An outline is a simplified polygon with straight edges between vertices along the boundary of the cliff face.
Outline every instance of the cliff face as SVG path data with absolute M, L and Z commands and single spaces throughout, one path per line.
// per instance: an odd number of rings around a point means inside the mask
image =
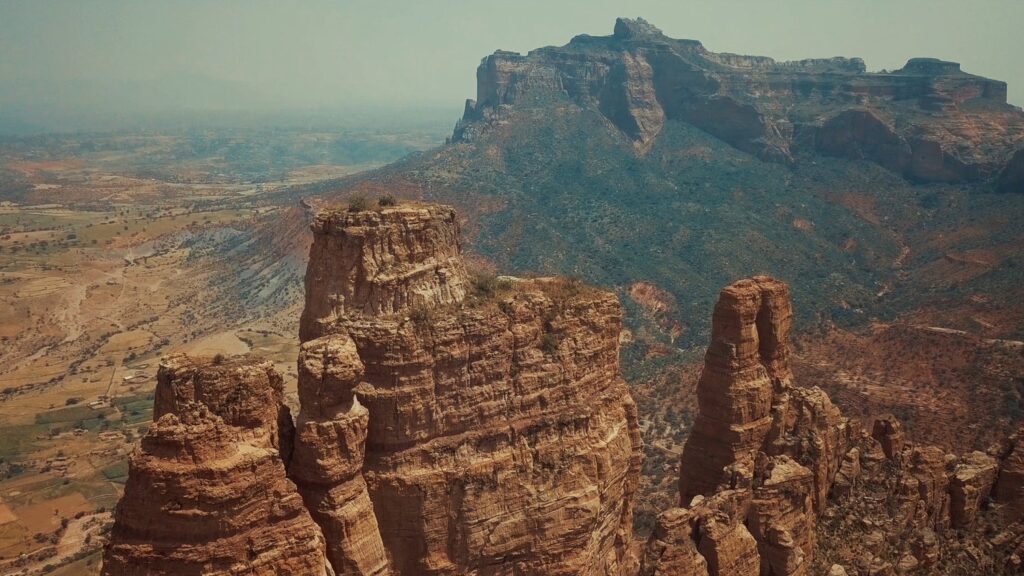
M 334 212 L 318 217 L 307 282 L 307 306 L 303 316 L 303 362 L 315 362 L 318 368 L 299 371 L 303 408 L 348 402 L 368 409 L 363 472 L 383 543 L 400 574 L 617 574 L 629 569 L 633 494 L 639 478 L 640 442 L 635 407 L 618 372 L 618 341 L 622 312 L 614 296 L 559 279 L 469 281 L 460 259 L 457 224 L 451 209 L 408 205 L 369 213 Z M 303 382 L 322 382 L 323 376 L 305 377 L 308 371 L 348 382 L 347 392 L 336 398 L 333 386 L 307 387 Z M 322 350 L 344 351 L 348 368 L 327 367 Z M 382 251 L 366 238 L 399 238 Z M 300 460 L 304 435 L 301 422 L 293 471 Z
M 104 556 L 103 574 L 494 575 L 770 575 L 1012 572 L 1024 566 L 1024 536 L 1020 434 L 986 451 L 959 455 L 912 443 L 895 417 L 879 417 L 868 431 L 841 414 L 822 390 L 794 385 L 789 338 L 793 313 L 787 284 L 761 275 L 723 288 L 712 317 L 712 337 L 697 388 L 698 415 L 680 458 L 679 505 L 663 512 L 641 555 L 632 546 L 632 517 L 641 464 L 640 430 L 635 406 L 619 373 L 620 306 L 614 295 L 561 278 L 522 279 L 468 274 L 460 256 L 458 220 L 446 207 L 407 204 L 371 211 L 324 211 L 315 223 L 298 366 L 299 414 L 294 424 L 282 400 L 282 380 L 269 363 L 250 356 L 202 360 L 174 354 L 160 363 L 153 424 L 131 461 L 129 477 Z
M 964 73 L 957 63 L 925 58 L 911 59 L 901 70 L 867 74 L 863 60 L 840 58 L 777 62 L 769 58 L 709 52 L 697 41 L 671 39 L 643 20 L 617 20 L 612 37 L 577 36 L 566 46 L 537 49 L 525 56 L 500 51 L 484 59 L 477 72 L 477 100 L 467 102 L 465 115 L 455 131 L 454 140 L 471 140 L 509 108 L 564 98 L 598 110 L 642 151 L 647 151 L 667 120 L 680 120 L 702 129 L 740 149 L 767 160 L 791 163 L 810 153 L 869 160 L 918 181 L 969 181 L 995 177 L 1024 138 L 1024 113 L 1006 103 L 1006 83 Z
M 306 303 L 300 323 L 300 338 L 304 341 L 323 333 L 326 325 L 347 315 L 363 314 L 374 315 L 391 314 L 418 306 L 430 307 L 457 303 L 465 297 L 467 277 L 460 253 L 461 238 L 453 210 L 435 206 L 425 206 L 417 211 L 399 210 L 353 212 L 342 220 L 323 215 L 315 219 L 313 226 L 314 238 L 306 274 Z
M 663 512 L 642 556 L 641 574 L 751 574 L 786 575 L 826 573 L 845 574 L 1012 572 L 1023 564 L 1024 527 L 1019 523 L 1021 506 L 1019 437 L 1014 437 L 988 451 L 956 456 L 933 446 L 916 446 L 906 438 L 899 421 L 888 415 L 875 420 L 870 433 L 843 416 L 821 389 L 793 386 L 788 339 L 791 314 L 787 285 L 771 278 L 757 277 L 723 288 L 713 316 L 712 338 L 698 386 L 698 415 L 684 448 L 680 466 L 680 507 Z
M 323 535 L 304 507 L 296 488 L 287 478 L 279 450 L 279 414 L 291 424 L 282 401 L 281 379 L 267 363 L 245 356 L 214 363 L 178 355 L 165 360 L 159 368 L 155 421 L 131 459 L 128 483 L 115 514 L 115 524 L 103 559 L 103 575 L 197 574 L 294 574 L 322 576 L 334 574 L 327 560 Z

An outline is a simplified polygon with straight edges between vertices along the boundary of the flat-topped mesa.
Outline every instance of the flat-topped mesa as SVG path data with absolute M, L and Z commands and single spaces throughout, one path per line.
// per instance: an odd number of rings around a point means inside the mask
M 697 386 L 699 413 L 684 449 L 681 461 L 680 492 L 681 502 L 685 504 L 698 494 L 710 494 L 723 480 L 723 469 L 735 463 L 740 463 L 751 469 L 757 452 L 761 450 L 772 425 L 772 407 L 775 394 L 789 388 L 792 374 L 789 364 L 788 335 L 791 327 L 792 315 L 788 288 L 783 282 L 760 276 L 738 282 L 722 290 L 712 319 L 712 340 L 706 354 L 704 368 Z
M 523 119 L 545 117 L 551 102 L 565 103 L 603 115 L 643 155 L 651 150 L 665 127 L 682 122 L 704 131 L 738 149 L 767 161 L 795 164 L 823 155 L 875 163 L 916 182 L 949 182 L 989 180 L 999 176 L 1013 152 L 1024 145 L 1024 113 L 1007 103 L 1007 83 L 962 72 L 958 63 L 929 58 L 913 58 L 899 71 L 868 72 L 861 58 L 815 58 L 780 63 L 769 57 L 710 52 L 699 41 L 670 38 L 645 20 L 617 19 L 612 36 L 579 35 L 563 46 L 539 48 L 523 55 L 499 51 L 484 59 L 477 71 L 477 100 L 469 101 L 451 139 L 456 142 L 473 140 Z M 1019 185 L 1019 177 L 1000 187 Z
M 927 57 L 919 57 L 909 59 L 903 68 L 894 72 L 898 74 L 911 74 L 935 76 L 944 75 L 956 75 L 963 74 L 960 63 Z
M 458 222 L 454 210 L 449 207 L 434 205 L 403 204 L 399 206 L 359 211 L 326 211 L 319 214 L 312 225 L 314 238 L 305 280 L 306 302 L 300 324 L 300 339 L 306 341 L 325 334 L 331 324 L 341 316 L 359 313 L 372 316 L 398 313 L 419 306 L 433 307 L 461 302 L 466 293 L 468 282 L 462 257 Z
M 250 357 L 232 358 L 219 362 L 176 355 L 162 363 L 158 386 L 156 420 L 130 459 L 125 493 L 117 507 L 110 540 L 105 549 L 102 572 L 106 576 L 194 574 L 229 574 L 329 576 L 334 574 L 326 558 L 324 537 L 306 510 L 294 485 L 288 479 L 276 442 L 281 411 L 279 377 L 264 361 Z

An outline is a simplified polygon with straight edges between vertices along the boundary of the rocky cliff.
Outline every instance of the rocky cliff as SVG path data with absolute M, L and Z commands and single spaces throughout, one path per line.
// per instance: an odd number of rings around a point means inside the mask
M 700 128 L 737 148 L 767 160 L 792 164 L 809 155 L 818 154 L 871 161 L 916 181 L 943 182 L 984 180 L 997 176 L 1024 139 L 1024 112 L 1006 103 L 1007 84 L 963 72 L 958 63 L 915 57 L 899 70 L 868 73 L 860 58 L 813 59 L 779 63 L 770 58 L 710 52 L 698 41 L 673 39 L 643 20 L 618 19 L 612 36 L 576 36 L 566 46 L 541 48 L 524 55 L 500 51 L 484 59 L 477 71 L 477 99 L 468 101 L 464 116 L 454 132 L 453 140 L 473 140 L 492 123 L 503 121 L 509 108 L 564 99 L 597 110 L 643 153 L 650 148 L 667 120 L 679 120 Z
M 153 424 L 132 457 L 124 496 L 116 508 L 114 528 L 103 558 L 103 575 L 259 574 L 267 576 L 286 573 L 316 576 L 335 574 L 326 558 L 324 537 L 308 513 L 294 484 L 287 479 L 279 445 L 281 437 L 290 445 L 290 417 L 282 402 L 281 378 L 268 363 L 247 356 L 221 360 L 202 360 L 176 355 L 162 361 L 159 371 Z
M 320 385 L 315 394 L 302 383 L 323 378 L 300 376 L 303 407 L 346 403 L 367 408 L 363 470 L 382 540 L 397 574 L 619 574 L 629 570 L 633 493 L 639 478 L 640 444 L 636 410 L 618 370 L 618 342 L 622 313 L 615 296 L 560 279 L 470 278 L 461 260 L 457 220 L 451 208 L 407 205 L 368 212 L 329 211 L 317 217 L 307 283 L 307 303 L 302 322 L 303 358 L 315 359 L 318 368 L 307 372 L 322 374 L 346 366 L 343 376 L 330 379 L 349 382 L 342 398 L 340 388 Z
M 844 418 L 819 388 L 797 388 L 792 381 L 788 337 L 792 313 L 786 284 L 767 277 L 754 277 L 723 288 L 713 316 L 712 339 L 697 389 L 699 411 L 680 462 L 680 507 L 663 512 L 642 556 L 641 574 L 752 575 L 938 573 L 1009 573 L 1021 567 L 1024 527 L 1020 523 L 1020 456 L 1017 435 L 989 451 L 956 456 L 934 446 L 917 446 L 908 440 L 899 422 L 890 415 L 875 419 L 870 434 L 857 422 Z
M 794 383 L 790 337 L 793 313 L 787 284 L 763 275 L 736 282 L 722 290 L 712 316 L 711 340 L 696 390 L 698 413 L 680 458 L 678 504 L 663 512 L 643 549 L 634 546 L 632 521 L 641 463 L 640 427 L 635 406 L 618 370 L 622 311 L 615 296 L 568 279 L 500 277 L 469 271 L 462 260 L 458 218 L 448 207 L 408 203 L 369 210 L 327 209 L 315 221 L 298 360 L 299 415 L 294 423 L 282 400 L 282 380 L 269 363 L 250 356 L 201 359 L 176 354 L 161 361 L 152 426 L 134 455 L 103 563 L 103 574 L 494 575 L 744 575 L 1009 573 L 1024 567 L 1024 469 L 1020 433 L 987 450 L 958 455 L 915 442 L 892 415 L 875 418 L 869 430 L 842 415 L 822 390 Z

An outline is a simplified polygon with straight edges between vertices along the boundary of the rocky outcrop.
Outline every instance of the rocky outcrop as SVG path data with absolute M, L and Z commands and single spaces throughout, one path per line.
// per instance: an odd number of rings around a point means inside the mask
M 203 360 L 177 355 L 166 359 L 159 369 L 154 422 L 130 461 L 129 477 L 115 515 L 115 523 L 103 558 L 103 575 L 202 574 L 291 574 L 323 576 L 334 574 L 326 558 L 324 538 L 306 510 L 294 485 L 288 480 L 277 444 L 287 410 L 281 402 L 281 378 L 267 363 L 251 357 Z
M 782 576 L 824 573 L 995 573 L 1024 566 L 1021 439 L 1016 436 L 990 450 L 957 457 L 933 446 L 914 446 L 893 416 L 876 418 L 869 431 L 844 417 L 822 390 L 795 386 L 790 365 L 791 304 L 786 284 L 762 275 L 723 288 L 712 318 L 712 337 L 697 388 L 698 414 L 680 459 L 679 504 L 662 513 L 640 556 L 632 545 L 632 516 L 641 463 L 638 417 L 617 363 L 622 311 L 614 295 L 560 278 L 521 279 L 467 274 L 460 255 L 457 221 L 449 208 L 411 204 L 365 212 L 325 211 L 316 220 L 298 365 L 299 415 L 294 425 L 283 401 L 282 380 L 269 363 L 251 356 L 199 359 L 179 354 L 164 358 L 158 373 L 153 424 L 131 460 L 130 475 L 104 555 L 103 574 L 276 574 L 347 575 L 434 574 Z M 650 34 L 643 27 L 622 34 Z
M 904 447 L 905 441 L 901 423 L 892 415 L 885 415 L 875 420 L 872 430 L 872 436 L 880 445 L 885 454 L 886 458 L 892 459 L 902 451 Z
M 815 549 L 817 515 L 825 508 L 830 488 L 842 470 L 850 487 L 856 483 L 861 464 L 850 462 L 852 427 L 819 388 L 801 389 L 792 387 L 789 341 L 792 313 L 787 285 L 763 275 L 736 283 L 722 290 L 712 318 L 712 338 L 697 389 L 699 412 L 680 459 L 680 503 L 711 501 L 724 490 L 741 491 L 748 503 L 742 521 L 755 541 L 758 573 L 779 575 L 808 574 Z M 644 566 L 658 565 L 651 557 L 672 558 L 672 554 L 658 553 L 658 538 L 677 538 L 668 527 L 677 526 L 673 514 L 659 521 L 659 530 L 648 544 Z M 733 574 L 711 569 L 708 574 Z
M 360 314 L 374 315 L 389 314 L 419 306 L 431 307 L 457 303 L 465 296 L 468 281 L 460 252 L 461 239 L 454 209 L 425 204 L 414 209 L 349 211 L 342 219 L 335 214 L 319 215 L 313 223 L 314 240 L 306 275 L 306 303 L 300 323 L 300 338 L 305 341 L 322 334 L 325 326 L 342 317 Z
M 368 410 L 362 469 L 381 539 L 398 574 L 622 574 L 631 570 L 632 496 L 639 478 L 640 444 L 636 410 L 618 370 L 618 338 L 623 314 L 615 297 L 562 279 L 491 279 L 468 282 L 460 256 L 456 222 L 451 209 L 409 204 L 368 213 L 339 211 L 320 214 L 314 227 L 302 336 L 305 341 L 300 365 L 300 391 L 303 406 L 292 470 L 301 487 L 308 485 L 302 463 L 326 459 L 304 457 L 307 421 L 323 420 L 323 406 L 337 405 L 326 418 L 345 418 L 356 431 L 362 407 Z M 362 437 L 353 431 L 338 443 L 349 446 L 338 460 L 358 459 Z M 331 482 L 352 482 L 354 467 L 339 463 Z M 321 514 L 315 514 L 328 536 L 334 532 Z
M 1009 438 L 997 455 L 999 459 L 999 472 L 994 491 L 996 501 L 1002 503 L 1003 513 L 1007 520 L 1013 522 L 1024 520 L 1024 444 L 1024 430 L 1018 430 L 1018 432 Z
M 283 403 L 283 380 L 270 361 L 248 355 L 232 357 L 193 358 L 181 353 L 162 358 L 158 372 L 154 403 L 154 420 L 159 420 L 163 415 L 177 413 L 193 404 L 201 404 L 246 436 L 246 440 L 257 445 L 264 445 L 279 451 L 286 463 L 291 452 L 293 427 L 290 411 Z
M 916 446 L 908 441 L 898 420 L 889 414 L 875 419 L 869 432 L 844 417 L 821 389 L 794 387 L 790 370 L 788 336 L 792 314 L 786 285 L 769 277 L 754 277 L 723 288 L 712 319 L 712 336 L 697 389 L 699 411 L 680 461 L 680 507 L 662 513 L 642 555 L 641 574 L 746 574 L 742 558 L 754 558 L 755 573 L 774 576 L 824 573 L 885 574 L 982 572 L 995 574 L 1024 564 L 1024 530 L 1019 523 L 1021 469 L 1016 437 L 986 453 L 976 452 L 958 457 L 933 446 Z M 756 546 L 710 546 L 708 518 L 718 518 L 734 544 L 749 536 Z M 1006 528 L 990 539 L 993 525 Z M 988 508 L 1001 511 L 1001 517 L 988 514 Z
M 966 528 L 972 526 L 979 511 L 983 505 L 987 505 L 987 500 L 995 482 L 998 471 L 997 462 L 994 458 L 982 452 L 973 452 L 964 456 L 957 465 L 950 479 L 950 515 L 951 523 L 954 528 Z
M 1024 139 L 1024 113 L 1006 103 L 1007 84 L 962 72 L 959 63 L 916 57 L 897 71 L 868 73 L 861 58 L 840 58 L 779 62 L 763 57 L 713 53 L 696 41 L 671 39 L 645 20 L 618 19 L 611 36 L 576 36 L 566 46 L 541 48 L 526 55 L 500 51 L 484 59 L 477 71 L 477 98 L 467 102 L 465 114 L 455 129 L 453 141 L 473 140 L 491 124 L 502 122 L 513 109 L 566 98 L 585 108 L 596 109 L 643 153 L 650 148 L 667 120 L 689 123 L 740 149 L 767 160 L 790 163 L 815 154 L 870 161 L 917 181 L 969 181 L 996 177 Z
M 695 495 L 709 495 L 723 480 L 724 469 L 736 463 L 753 471 L 755 457 L 763 447 L 773 423 L 772 410 L 776 390 L 788 389 L 792 376 L 788 364 L 788 337 L 792 315 L 787 286 L 766 276 L 736 283 L 724 289 L 715 308 L 712 321 L 712 341 L 707 350 L 704 367 L 697 388 L 699 411 L 682 454 L 680 484 L 681 503 L 689 502 Z
M 362 380 L 365 371 L 353 342 L 342 333 L 306 342 L 301 348 L 298 363 L 298 385 L 301 408 L 297 422 L 294 453 L 288 472 L 297 485 L 313 518 L 322 529 L 326 539 L 328 558 L 338 574 L 363 575 L 379 575 L 390 573 L 387 557 L 362 471 L 369 420 L 369 413 L 354 396 L 353 390 Z
M 661 514 L 643 555 L 640 571 L 641 576 L 692 575 L 696 576 L 715 575 L 757 576 L 761 570 L 757 543 L 744 523 L 751 505 L 751 492 L 746 488 L 721 490 L 709 498 L 698 497 L 687 507 L 674 508 Z
M 1024 193 L 1024 148 L 1021 148 L 1010 158 L 1001 172 L 996 182 L 996 187 L 997 191 L 1005 193 Z

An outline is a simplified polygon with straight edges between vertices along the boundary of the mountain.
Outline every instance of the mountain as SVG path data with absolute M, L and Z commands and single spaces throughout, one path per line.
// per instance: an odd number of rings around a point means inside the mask
M 684 347 L 701 343 L 709 332 L 700 312 L 712 304 L 719 286 L 755 273 L 768 273 L 788 281 L 803 304 L 797 323 L 802 330 L 824 321 L 846 326 L 893 319 L 913 311 L 925 318 L 941 314 L 945 325 L 995 336 L 1020 335 L 1024 326 L 1019 272 L 1024 241 L 1021 163 L 1024 159 L 1024 112 L 1006 103 L 1006 83 L 967 74 L 954 63 L 919 57 L 895 72 L 868 73 L 859 58 L 834 58 L 793 62 L 710 52 L 697 41 L 671 39 L 643 20 L 618 20 L 611 37 L 576 36 L 566 46 L 542 48 L 523 55 L 500 51 L 484 59 L 477 71 L 478 96 L 468 104 L 448 144 L 372 172 L 299 190 L 299 194 L 337 198 L 386 194 L 454 203 L 465 215 L 470 248 L 504 270 L 570 274 L 623 291 L 644 282 L 672 297 L 662 314 L 674 329 L 658 342 Z
M 502 51 L 486 58 L 478 70 L 478 99 L 467 102 L 465 115 L 455 131 L 454 140 L 472 140 L 502 118 L 507 109 L 564 96 L 581 107 L 594 107 L 643 153 L 654 144 L 667 121 L 679 120 L 703 130 L 738 149 L 770 161 L 792 164 L 807 156 L 822 155 L 870 161 L 920 182 L 959 182 L 991 179 L 1005 166 L 1014 149 L 1024 143 L 1024 113 L 1006 103 L 1007 84 L 962 72 L 958 63 L 928 58 L 912 58 L 901 70 L 869 74 L 860 58 L 813 59 L 779 63 L 770 58 L 709 52 L 698 41 L 669 39 L 647 21 L 618 19 L 612 37 L 577 36 L 564 47 L 535 49 L 526 56 Z

